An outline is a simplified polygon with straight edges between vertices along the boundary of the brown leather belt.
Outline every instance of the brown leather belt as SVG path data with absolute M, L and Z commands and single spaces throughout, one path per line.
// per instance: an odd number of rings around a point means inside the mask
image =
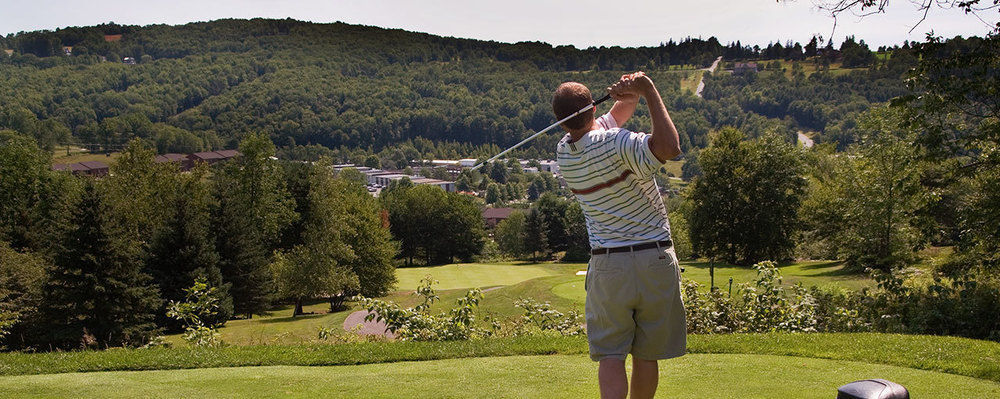
M 630 246 L 607 248 L 598 248 L 591 251 L 592 255 L 601 255 L 613 253 L 628 252 L 638 251 L 660 247 L 661 248 L 668 248 L 672 247 L 672 240 L 664 240 L 664 241 L 644 243 Z

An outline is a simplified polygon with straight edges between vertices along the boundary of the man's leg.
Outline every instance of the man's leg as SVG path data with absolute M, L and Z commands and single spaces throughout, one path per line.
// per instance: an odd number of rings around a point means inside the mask
M 632 357 L 633 362 L 631 388 L 631 398 L 636 399 L 640 399 L 653 398 L 657 389 L 658 381 L 658 368 L 657 361 L 653 360 L 645 360 L 634 357 Z
M 598 375 L 599 383 L 602 399 L 625 399 L 628 393 L 628 383 L 626 375 L 624 360 L 620 360 L 615 358 L 606 358 L 599 361 Z

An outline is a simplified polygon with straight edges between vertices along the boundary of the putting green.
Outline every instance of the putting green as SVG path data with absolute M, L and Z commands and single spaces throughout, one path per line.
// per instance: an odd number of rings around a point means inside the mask
M 0 392 L 9 397 L 253 397 L 259 398 L 288 397 L 386 398 L 411 397 L 465 398 L 470 397 L 547 397 L 576 398 L 597 396 L 596 365 L 583 355 L 553 355 L 480 358 L 326 367 L 282 366 L 149 371 L 80 373 L 0 377 Z M 853 380 L 877 377 L 901 383 L 916 397 L 951 398 L 1000 398 L 1000 384 L 963 376 L 898 367 L 843 361 L 763 355 L 693 354 L 661 363 L 660 397 L 683 398 L 830 398 L 836 396 L 836 387 Z
M 484 264 L 454 264 L 445 266 L 400 268 L 395 271 L 398 279 L 397 290 L 415 291 L 421 279 L 428 275 L 440 283 L 434 286 L 437 290 L 479 288 L 511 285 L 535 278 L 560 274 L 555 268 L 538 265 Z
M 569 299 L 581 305 L 585 304 L 586 292 L 584 287 L 585 283 L 585 277 L 582 276 L 574 280 L 558 284 L 552 287 L 552 293 L 564 298 Z

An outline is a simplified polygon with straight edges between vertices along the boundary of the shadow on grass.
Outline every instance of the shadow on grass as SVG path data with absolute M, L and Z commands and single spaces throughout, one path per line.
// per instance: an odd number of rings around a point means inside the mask
M 296 316 L 277 317 L 269 318 L 263 318 L 257 321 L 262 324 L 271 324 L 291 322 L 322 317 L 332 313 L 317 313 L 315 314 L 308 314 Z

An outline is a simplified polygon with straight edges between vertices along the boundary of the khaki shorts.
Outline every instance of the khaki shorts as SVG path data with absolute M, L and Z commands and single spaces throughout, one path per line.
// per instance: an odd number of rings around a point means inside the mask
M 585 286 L 587 291 L 585 308 L 590 355 L 592 360 L 597 361 L 607 358 L 625 359 L 630 352 L 634 357 L 645 360 L 657 360 L 683 356 L 686 351 L 686 327 L 685 312 L 681 296 L 679 266 L 673 248 L 655 248 L 632 252 L 623 252 L 591 256 Z

